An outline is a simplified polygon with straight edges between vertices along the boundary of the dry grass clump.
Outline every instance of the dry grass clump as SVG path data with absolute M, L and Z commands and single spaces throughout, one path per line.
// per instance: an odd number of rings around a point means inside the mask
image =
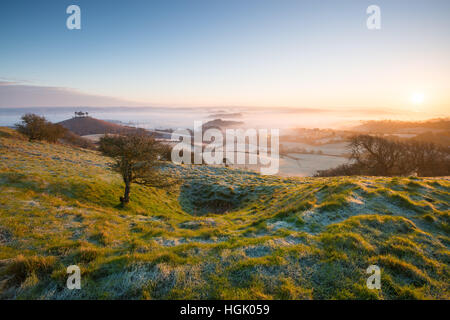
M 37 276 L 42 276 L 50 274 L 55 266 L 56 262 L 56 258 L 53 256 L 44 257 L 42 256 L 28 256 L 18 255 L 7 267 L 5 272 L 8 276 L 12 276 L 14 281 L 21 283 L 29 276 L 33 274 Z

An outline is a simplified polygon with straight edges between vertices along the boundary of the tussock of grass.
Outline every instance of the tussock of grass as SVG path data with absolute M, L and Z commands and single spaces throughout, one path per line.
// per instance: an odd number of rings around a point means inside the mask
M 44 257 L 42 256 L 27 256 L 19 255 L 6 267 L 6 274 L 13 277 L 13 281 L 16 281 L 20 283 L 27 279 L 27 277 L 32 276 L 42 276 L 50 274 L 53 270 L 56 263 L 56 258 L 53 256 Z

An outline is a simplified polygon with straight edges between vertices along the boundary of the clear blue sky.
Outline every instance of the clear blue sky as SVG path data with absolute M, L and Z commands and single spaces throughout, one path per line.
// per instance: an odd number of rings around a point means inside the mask
M 439 111 L 448 110 L 450 87 L 450 1 L 427 0 L 353 0 L 308 1 L 292 0 L 133 0 L 45 1 L 1 0 L 0 5 L 0 107 L 6 107 L 2 100 L 14 107 L 16 97 L 2 95 L 1 87 L 9 80 L 9 89 L 17 85 L 15 93 L 19 100 L 21 90 L 42 90 L 40 104 L 45 103 L 46 89 L 53 95 L 56 91 L 113 97 L 119 100 L 96 100 L 98 105 L 134 102 L 145 105 L 176 105 L 332 107 L 352 106 L 397 108 L 408 107 L 408 99 L 412 94 L 423 93 L 429 108 Z M 374 3 L 381 7 L 382 30 L 369 32 L 366 27 L 366 7 Z M 66 29 L 66 7 L 74 3 L 81 7 L 82 30 Z M 49 98 L 49 105 L 57 102 Z M 29 103 L 20 101 L 17 106 Z

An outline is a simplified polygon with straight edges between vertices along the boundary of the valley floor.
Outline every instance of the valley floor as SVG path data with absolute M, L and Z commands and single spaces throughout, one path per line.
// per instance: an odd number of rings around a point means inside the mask
M 124 209 L 117 206 L 123 187 L 120 177 L 108 169 L 108 160 L 95 152 L 60 145 L 37 142 L 30 143 L 11 129 L 0 128 L 0 289 L 0 298 L 11 299 L 450 299 L 450 237 L 450 178 L 381 177 L 297 178 L 269 177 L 235 169 L 200 166 L 176 166 L 168 163 L 163 169 L 183 179 L 180 184 L 167 190 L 133 186 L 130 206 Z M 77 264 L 82 270 L 82 290 L 68 290 L 66 267 Z M 381 267 L 381 290 L 368 290 L 366 270 L 371 264 Z

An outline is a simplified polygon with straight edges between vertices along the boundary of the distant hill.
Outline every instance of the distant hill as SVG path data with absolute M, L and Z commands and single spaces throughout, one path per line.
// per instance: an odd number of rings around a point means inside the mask
M 413 140 L 425 142 L 429 142 L 449 147 L 450 145 L 450 118 L 444 118 L 442 119 L 434 119 L 423 121 L 395 121 L 391 120 L 371 121 L 367 121 L 360 125 L 353 128 L 356 131 L 367 133 L 387 135 L 392 138 L 406 140 Z
M 227 128 L 237 127 L 242 125 L 245 123 L 241 121 L 235 121 L 218 119 L 214 119 L 203 124 L 203 129 L 212 128 L 226 129 Z
M 87 117 L 75 117 L 58 123 L 71 131 L 81 136 L 88 135 L 98 134 L 117 133 L 124 133 L 136 131 L 137 129 L 133 127 L 129 127 L 101 120 L 85 116 Z
M 433 119 L 425 121 L 406 121 L 384 120 L 376 120 L 366 121 L 362 124 L 352 129 L 359 131 L 369 132 L 376 133 L 408 133 L 406 132 L 422 133 L 428 131 L 434 131 L 449 130 L 450 126 L 450 119 Z
M 215 119 L 218 118 L 222 118 L 227 119 L 234 118 L 242 118 L 243 116 L 243 114 L 241 113 L 215 113 L 217 114 L 212 114 L 207 117 Z

